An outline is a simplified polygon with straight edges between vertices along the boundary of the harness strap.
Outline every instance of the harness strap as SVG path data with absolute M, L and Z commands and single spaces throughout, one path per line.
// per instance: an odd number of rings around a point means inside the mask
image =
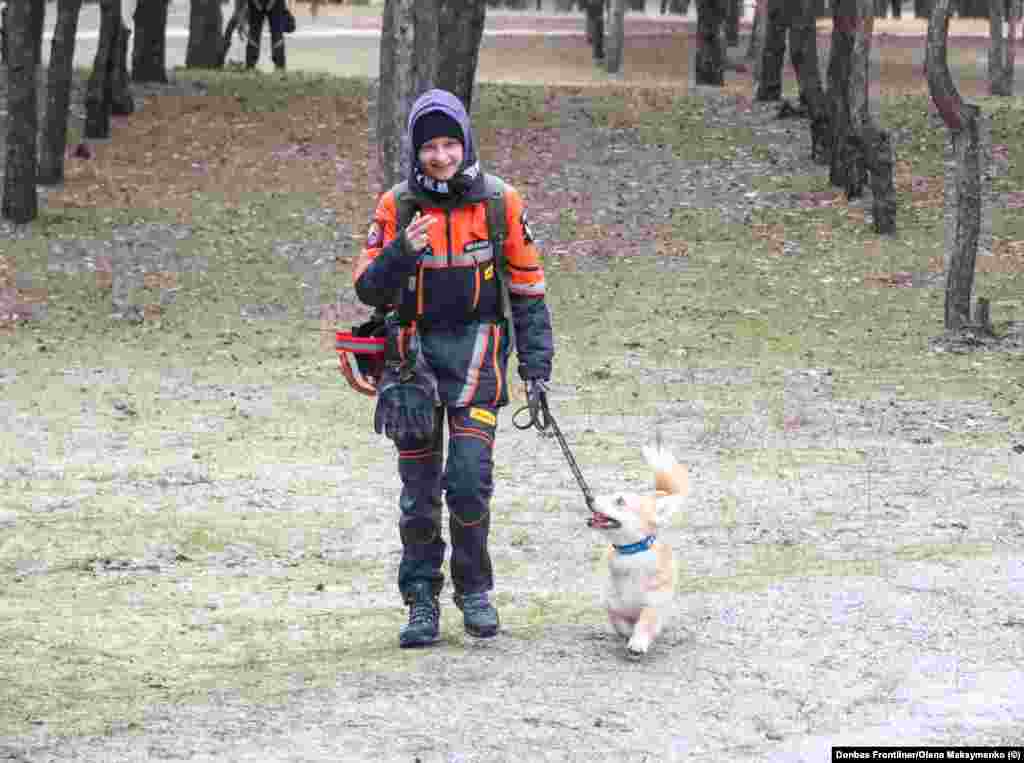
M 410 276 L 408 282 L 399 289 L 394 302 L 398 307 L 398 316 L 400 325 L 404 327 L 410 326 L 418 318 L 417 302 L 416 298 L 417 284 L 421 276 L 421 265 L 418 264 L 414 275 Z M 403 181 L 394 187 L 393 192 L 396 203 L 397 219 L 396 223 L 399 234 L 410 224 L 415 214 L 420 208 L 420 203 L 418 197 L 409 187 L 408 181 Z
M 515 328 L 512 313 L 509 286 L 510 275 L 504 251 L 504 244 L 507 237 L 507 222 L 504 183 L 496 176 L 485 174 L 485 187 L 487 192 L 486 207 L 488 230 L 491 239 L 500 296 L 500 312 L 506 323 L 510 344 L 513 349 L 516 343 Z

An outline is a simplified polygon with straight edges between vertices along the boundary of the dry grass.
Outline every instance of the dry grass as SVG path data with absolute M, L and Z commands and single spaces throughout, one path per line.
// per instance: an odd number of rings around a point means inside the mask
M 254 113 L 246 110 L 238 98 L 227 96 L 176 96 L 155 98 L 131 118 L 117 121 L 112 142 L 95 145 L 96 158 L 86 161 L 69 160 L 65 185 L 49 197 L 51 206 L 91 208 L 129 206 L 136 208 L 175 210 L 181 223 L 190 220 L 195 193 L 214 194 L 233 204 L 246 194 L 274 191 L 281 193 L 315 193 L 346 222 L 365 219 L 368 200 L 365 189 L 370 160 L 365 99 L 334 97 L 306 97 L 294 100 L 288 110 Z

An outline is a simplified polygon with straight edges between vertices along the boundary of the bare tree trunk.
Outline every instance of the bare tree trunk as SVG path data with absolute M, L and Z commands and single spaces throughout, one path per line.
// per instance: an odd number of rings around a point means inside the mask
M 7 49 L 8 35 L 7 31 L 9 12 L 9 6 L 5 4 L 0 10 L 0 64 L 6 65 L 8 58 Z
M 897 200 L 894 183 L 895 163 L 895 154 L 889 133 L 876 125 L 873 120 L 862 131 L 862 140 L 865 147 L 868 173 L 872 191 L 872 199 L 873 231 L 882 234 L 893 234 L 896 230 L 895 220 L 897 208 Z
M 935 0 L 929 22 L 926 53 L 926 68 L 930 95 L 951 134 L 956 161 L 955 201 L 956 207 L 954 246 L 947 269 L 944 317 L 945 329 L 952 331 L 972 327 L 971 304 L 977 249 L 981 225 L 981 172 L 980 109 L 975 105 L 964 102 L 955 87 L 947 65 L 947 43 L 950 0 Z
M 226 62 L 227 55 L 230 49 L 233 37 L 237 30 L 241 29 L 242 38 L 248 40 L 248 0 L 234 0 L 234 6 L 233 11 L 225 27 L 220 46 L 218 61 L 218 67 L 223 67 Z M 310 9 L 314 16 L 316 9 L 314 4 Z
M 870 72 L 870 50 L 874 19 L 874 0 L 855 0 L 856 16 L 852 32 L 852 44 L 848 82 L 850 126 L 847 141 L 847 178 L 846 193 L 849 199 L 860 198 L 868 179 L 866 149 L 864 141 L 864 130 L 871 122 L 868 91 Z
M 625 0 L 611 0 L 611 10 L 609 16 L 609 26 L 608 33 L 605 43 L 605 55 L 606 71 L 610 74 L 616 75 L 621 73 L 624 51 L 624 36 Z
M 827 145 L 829 130 L 829 119 L 827 103 L 822 84 L 817 45 L 815 0 L 799 0 L 799 6 L 796 10 L 790 30 L 791 57 L 797 74 L 801 101 L 807 109 L 810 125 L 812 152 L 812 160 L 822 163 L 828 152 Z
M 221 55 L 223 17 L 221 7 L 221 0 L 191 0 L 190 5 L 189 31 L 187 45 L 185 67 L 190 68 L 216 68 L 220 67 Z
M 166 34 L 169 0 L 138 0 L 134 16 L 135 41 L 132 51 L 132 81 L 137 82 L 154 82 L 167 83 L 166 62 Z
M 45 185 L 56 185 L 62 183 L 64 176 L 64 158 L 69 111 L 75 42 L 82 0 L 59 0 L 48 71 L 47 100 L 40 151 L 37 183 Z
M 37 12 L 33 13 L 32 19 L 33 27 L 31 33 L 33 41 L 35 39 L 36 48 L 35 55 L 38 67 L 42 65 L 42 55 L 43 33 L 45 25 L 45 8 L 40 8 Z M 9 5 L 11 0 L 8 0 Z
M 740 17 L 742 12 L 743 0 L 727 0 L 727 13 L 725 21 L 725 34 L 726 44 L 730 47 L 736 47 L 739 43 L 739 35 Z
M 439 47 L 440 60 L 437 77 L 438 86 L 457 95 L 469 111 L 473 100 L 475 79 L 486 14 L 486 2 L 482 0 L 441 0 L 440 27 L 444 34 L 446 44 Z
M 1020 17 L 1017 0 L 990 0 L 990 50 L 988 68 L 990 94 L 1001 96 L 1012 96 L 1015 55 L 1015 44 L 1016 30 Z M 1008 39 L 1004 39 L 1004 21 L 1008 21 Z
M 37 133 L 38 129 L 37 72 L 40 62 L 40 49 L 45 8 L 43 3 L 24 0 L 8 6 L 6 30 L 8 90 L 8 113 L 2 217 L 17 224 L 25 224 L 35 219 L 38 213 L 37 178 Z
M 113 55 L 116 42 L 117 28 L 120 24 L 120 19 L 115 16 L 115 0 L 100 0 L 100 27 L 99 38 L 91 75 L 88 84 L 85 102 L 86 109 L 85 138 L 100 140 L 110 138 L 110 120 L 113 98 L 110 62 Z
M 833 23 L 828 70 L 828 90 L 827 94 L 830 135 L 827 143 L 830 172 L 830 183 L 835 187 L 847 189 L 850 184 L 849 138 L 852 128 L 852 118 L 849 99 L 849 84 L 853 47 L 853 32 L 856 27 L 856 0 L 833 0 Z
M 128 49 L 131 31 L 124 22 L 121 13 L 121 1 L 117 0 L 116 5 L 117 24 L 115 28 L 117 32 L 112 51 L 111 66 L 111 105 L 112 113 L 116 115 L 127 115 L 134 112 L 134 101 L 130 88 L 128 66 Z
M 854 164 L 851 169 L 851 179 L 858 184 L 865 178 L 869 181 L 872 193 L 872 206 L 873 228 L 876 233 L 891 234 L 895 232 L 896 197 L 893 177 L 894 173 L 894 152 L 889 134 L 877 125 L 871 112 L 869 94 L 869 84 L 871 80 L 871 50 L 874 20 L 871 4 L 873 0 L 859 0 L 858 24 L 854 36 L 850 82 L 850 102 L 853 125 L 856 135 Z M 861 188 L 853 188 L 858 193 Z
M 727 0 L 698 0 L 698 20 L 697 43 L 695 66 L 695 80 L 698 85 L 720 86 L 724 84 L 725 47 L 723 37 L 723 25 Z
M 751 62 L 753 79 L 756 88 L 762 77 L 763 52 L 765 47 L 767 32 L 766 18 L 768 9 L 768 0 L 756 0 L 753 24 L 746 57 Z
M 406 125 L 412 103 L 419 94 L 432 86 L 437 73 L 436 68 L 438 33 L 436 0 L 385 0 L 381 38 L 377 112 L 377 127 L 378 163 L 383 191 L 408 176 L 410 169 L 411 151 Z
M 427 90 L 436 86 L 439 74 L 440 25 L 441 11 L 440 4 L 445 0 L 417 0 L 414 11 L 416 68 L 414 97 Z M 480 32 L 482 36 L 482 21 Z
M 586 17 L 586 36 L 592 47 L 592 57 L 595 62 L 604 62 L 605 54 L 604 0 L 584 0 Z
M 958 16 L 965 18 L 986 18 L 989 16 L 988 7 L 989 0 L 957 0 L 956 3 L 958 12 Z
M 794 4 L 791 0 L 767 0 L 766 12 L 762 20 L 764 28 L 760 64 L 758 68 L 757 90 L 756 97 L 758 101 L 773 101 L 781 99 L 783 70 L 787 36 Z

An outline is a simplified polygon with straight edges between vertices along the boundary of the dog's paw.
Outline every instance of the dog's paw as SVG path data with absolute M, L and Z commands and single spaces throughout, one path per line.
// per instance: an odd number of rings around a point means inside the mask
M 631 644 L 627 644 L 625 650 L 625 656 L 632 661 L 638 661 L 643 659 L 647 653 L 647 649 L 642 649 Z

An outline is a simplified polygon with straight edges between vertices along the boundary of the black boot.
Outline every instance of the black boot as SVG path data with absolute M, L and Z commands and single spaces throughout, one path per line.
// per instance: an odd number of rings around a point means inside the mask
M 405 598 L 409 608 L 409 622 L 401 628 L 399 640 L 401 648 L 425 646 L 438 642 L 439 636 L 440 606 L 438 596 L 433 593 L 430 582 L 417 582 L 412 585 Z
M 465 595 L 455 594 L 455 602 L 458 608 L 462 610 L 464 619 L 464 627 L 467 633 L 474 637 L 487 638 L 495 636 L 499 629 L 499 618 L 497 610 L 489 601 L 487 591 Z

